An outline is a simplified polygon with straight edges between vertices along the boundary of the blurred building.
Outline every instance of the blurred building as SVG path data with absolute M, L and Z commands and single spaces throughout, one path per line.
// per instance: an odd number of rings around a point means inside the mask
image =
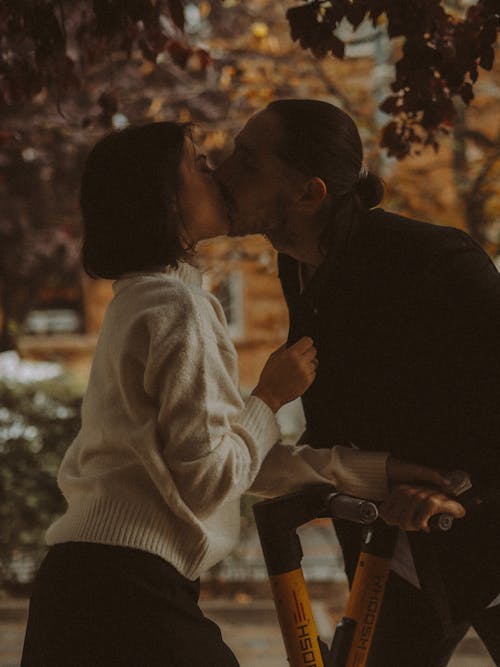
M 367 167 L 383 175 L 387 188 L 383 207 L 411 217 L 465 229 L 481 240 L 492 255 L 500 253 L 500 152 L 500 68 L 497 56 L 493 72 L 482 71 L 474 88 L 476 97 L 468 109 L 461 109 L 455 126 L 439 137 L 439 151 L 423 146 L 421 152 L 400 162 L 385 156 L 379 145 L 381 129 L 391 119 L 377 108 L 388 93 L 394 76 L 394 64 L 400 56 L 401 42 L 388 39 L 383 24 L 374 28 L 367 20 L 354 33 L 350 25 L 340 24 L 339 36 L 347 42 L 345 61 L 330 57 L 318 61 L 291 40 L 284 4 L 273 0 L 250 0 L 244 3 L 234 0 L 223 9 L 209 3 L 186 3 L 187 32 L 209 49 L 218 64 L 204 75 L 192 63 L 185 72 L 166 60 L 123 69 L 121 84 L 128 91 L 113 122 L 116 128 L 135 122 L 171 120 L 193 121 L 201 127 L 201 145 L 215 163 L 231 150 L 231 140 L 252 114 L 275 98 L 306 97 L 325 100 L 343 108 L 356 120 L 362 139 Z M 251 389 L 268 354 L 285 340 L 288 319 L 277 276 L 275 254 L 265 241 L 255 236 L 241 240 L 218 240 L 200 251 L 200 265 L 206 273 L 206 285 L 221 299 L 240 358 L 241 389 Z M 25 321 L 25 333 L 18 345 L 25 356 L 66 361 L 85 379 L 107 304 L 112 297 L 110 281 L 93 281 L 81 272 L 70 283 L 41 286 Z M 49 200 L 46 217 L 79 230 L 79 217 L 74 194 L 81 166 L 76 157 L 78 148 L 102 135 L 102 128 L 85 133 L 80 129 L 58 140 L 59 152 L 52 148 L 54 137 L 41 130 L 29 137 L 36 149 L 25 148 L 22 163 L 33 170 L 40 161 L 39 180 L 45 187 L 36 207 L 26 193 L 26 182 L 20 214 L 31 221 Z M 30 113 L 42 113 L 46 106 L 42 98 Z M 14 113 L 5 125 L 18 130 Z M 30 119 L 27 125 L 33 133 L 38 126 Z M 63 172 L 57 172 L 58 163 L 63 165 Z
M 204 286 L 215 294 L 223 306 L 232 338 L 238 351 L 240 363 L 240 381 L 243 392 L 252 389 L 269 354 L 286 340 L 288 318 L 277 274 L 275 253 L 265 239 L 256 236 L 243 240 L 218 239 L 202 248 L 196 261 L 204 275 Z M 20 342 L 21 353 L 28 357 L 63 361 L 85 380 L 90 369 L 90 363 L 106 309 L 113 296 L 111 281 L 92 279 L 82 272 L 81 286 L 73 285 L 51 290 L 40 290 L 38 305 L 29 314 L 25 323 L 26 331 Z

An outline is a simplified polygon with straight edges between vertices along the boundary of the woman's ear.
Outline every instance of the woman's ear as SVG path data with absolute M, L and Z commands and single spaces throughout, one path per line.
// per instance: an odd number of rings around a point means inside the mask
M 305 212 L 315 213 L 319 209 L 328 193 L 325 182 L 320 177 L 313 177 L 306 182 L 301 194 L 300 200 L 296 204 Z

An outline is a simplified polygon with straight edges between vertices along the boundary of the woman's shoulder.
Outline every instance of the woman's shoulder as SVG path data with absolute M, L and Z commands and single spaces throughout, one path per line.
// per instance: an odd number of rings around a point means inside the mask
M 152 332 L 162 331 L 164 335 L 175 332 L 176 336 L 193 335 L 198 331 L 203 336 L 211 332 L 217 335 L 224 335 L 220 314 L 214 306 L 213 301 L 215 297 L 200 286 L 188 283 L 175 277 L 175 274 L 161 273 L 151 273 L 120 280 L 114 285 L 115 305 L 123 310 L 126 317 L 131 317 L 142 322 Z
M 115 305 L 124 309 L 130 309 L 128 313 L 144 317 L 153 317 L 165 314 L 172 316 L 176 315 L 186 317 L 193 315 L 196 309 L 196 303 L 199 297 L 189 285 L 169 275 L 158 272 L 131 276 L 120 279 L 113 284 L 114 300 Z

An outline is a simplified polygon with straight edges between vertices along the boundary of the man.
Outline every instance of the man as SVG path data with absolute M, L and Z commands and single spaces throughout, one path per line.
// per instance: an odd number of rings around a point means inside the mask
M 373 646 L 369 667 L 442 667 L 472 622 L 496 662 L 500 666 L 500 607 L 495 604 L 500 588 L 500 408 L 500 276 L 484 251 L 464 232 L 404 218 L 376 207 L 384 195 L 381 181 L 363 168 L 361 140 L 352 119 L 335 106 L 312 100 L 276 101 L 252 118 L 235 139 L 235 151 L 216 171 L 233 222 L 232 235 L 264 233 L 279 252 L 279 272 L 290 315 L 290 343 L 305 334 L 312 337 L 318 351 L 319 367 L 316 381 L 302 399 L 308 428 L 302 440 L 318 447 L 352 443 L 355 447 L 390 451 L 399 458 L 447 470 L 466 470 L 479 503 L 445 535 L 409 534 L 411 552 L 404 534 L 400 537 Z M 336 524 L 350 580 L 358 557 L 360 533 L 356 526 Z M 397 491 L 403 501 L 385 508 L 386 521 L 401 524 L 400 507 L 409 516 L 428 491 L 403 487 Z

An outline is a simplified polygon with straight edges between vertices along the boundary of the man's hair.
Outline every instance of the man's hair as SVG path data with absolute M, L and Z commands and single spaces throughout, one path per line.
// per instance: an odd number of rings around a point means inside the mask
M 179 169 L 185 137 L 189 130 L 190 125 L 167 122 L 161 122 L 131 127 L 108 134 L 95 145 L 86 160 L 81 184 L 80 203 L 83 219 L 82 263 L 87 274 L 93 278 L 117 279 L 123 272 L 141 270 L 157 266 L 177 266 L 177 261 L 185 255 L 178 233 L 179 219 L 174 207 L 175 194 L 178 187 Z
M 322 101 L 307 99 L 286 99 L 272 102 L 268 105 L 267 109 L 277 115 L 280 121 L 283 133 L 277 149 L 278 157 L 290 167 L 308 177 L 319 177 L 324 181 L 332 198 L 332 209 L 335 213 L 335 219 L 341 218 L 347 220 L 379 204 L 384 196 L 383 182 L 378 176 L 362 168 L 363 162 L 363 151 L 360 136 L 356 125 L 349 115 L 336 106 Z M 329 224 L 325 230 L 321 242 L 321 246 L 328 247 L 334 224 Z

